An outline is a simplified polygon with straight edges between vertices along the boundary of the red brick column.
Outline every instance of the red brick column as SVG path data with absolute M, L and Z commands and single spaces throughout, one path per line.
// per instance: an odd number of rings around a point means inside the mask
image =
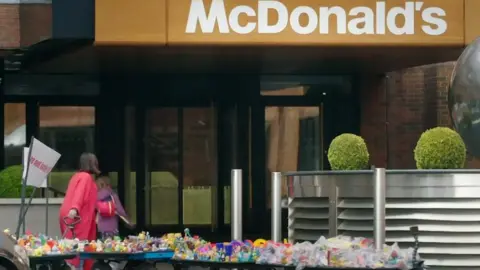
M 19 5 L 11 4 L 0 4 L 0 49 L 16 48 L 20 46 L 20 22 Z
M 403 169 L 415 167 L 413 155 L 413 150 L 420 135 L 424 129 L 424 112 L 425 108 L 424 101 L 425 76 L 423 67 L 417 67 L 396 72 L 390 72 L 388 80 L 388 124 L 388 165 L 390 168 Z
M 52 37 L 52 9 L 51 4 L 21 4 L 20 7 L 20 45 L 23 47 L 29 46 Z
M 432 65 L 417 67 L 389 73 L 387 79 L 373 76 L 364 76 L 360 85 L 361 99 L 361 134 L 367 142 L 371 157 L 371 164 L 377 166 L 386 166 L 393 169 L 400 169 L 415 168 L 413 152 L 419 137 L 426 129 L 438 126 L 451 126 L 448 105 L 448 88 L 452 71 L 454 66 L 454 62 L 449 62 Z M 469 157 L 466 168 L 480 168 L 480 160 Z
M 359 81 L 361 102 L 361 121 L 360 134 L 366 141 L 370 155 L 370 164 L 378 167 L 385 167 L 387 164 L 387 141 L 386 132 L 385 109 L 384 80 L 382 77 L 373 75 L 366 75 L 361 77 L 361 80 Z
M 362 99 L 361 104 L 361 136 L 366 140 L 371 156 L 371 164 L 380 167 L 387 166 L 385 167 L 398 169 L 405 168 L 414 168 L 413 150 L 417 140 L 423 130 L 424 76 L 422 67 L 418 67 L 388 74 L 388 78 L 382 78 L 378 76 L 364 76 L 361 88 L 361 95 Z
M 11 49 L 21 47 L 26 47 L 51 37 L 52 21 L 52 15 L 51 4 L 0 4 L 0 49 Z

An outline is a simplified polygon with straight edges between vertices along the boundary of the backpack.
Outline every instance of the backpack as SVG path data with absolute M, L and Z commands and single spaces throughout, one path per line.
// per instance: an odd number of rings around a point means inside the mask
M 104 217 L 112 217 L 116 215 L 116 208 L 115 201 L 112 195 L 110 195 L 109 198 L 99 201 L 97 201 L 96 206 L 97 210 L 99 214 L 100 215 Z

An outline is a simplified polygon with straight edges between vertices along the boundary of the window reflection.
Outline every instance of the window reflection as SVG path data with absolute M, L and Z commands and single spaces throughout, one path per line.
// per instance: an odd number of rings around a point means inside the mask
M 150 200 L 149 198 L 150 208 L 151 225 L 166 225 L 179 224 L 179 181 L 183 181 L 183 188 L 182 192 L 183 198 L 183 223 L 191 225 L 204 225 L 211 224 L 215 192 L 213 188 L 216 169 L 216 147 L 214 137 L 215 126 L 212 118 L 213 113 L 212 108 L 159 108 L 148 110 L 147 133 L 148 143 L 147 152 L 150 176 Z M 160 208 L 156 206 L 167 206 Z
M 6 167 L 14 165 L 18 165 L 22 164 L 22 154 L 23 148 L 26 142 L 26 105 L 23 103 L 8 103 L 4 105 L 4 166 Z
M 342 76 L 263 76 L 261 79 L 261 95 L 264 96 L 307 96 L 312 98 L 319 97 L 329 94 L 346 95 L 351 94 L 352 87 L 350 78 Z
M 267 177 L 267 191 L 268 201 L 270 204 L 271 187 L 269 174 L 275 172 L 315 170 L 321 170 L 323 163 L 323 153 L 321 120 L 321 106 L 317 107 L 267 107 L 265 111 L 267 167 L 268 168 Z M 283 183 L 282 192 L 285 197 L 287 193 L 286 183 Z
M 147 126 L 148 130 L 147 135 L 148 140 L 147 153 L 150 176 L 150 217 L 151 225 L 157 225 L 178 224 L 178 193 L 179 173 L 178 122 L 178 109 L 174 108 L 161 108 L 148 110 L 147 121 Z M 157 208 L 161 205 L 166 207 Z
M 206 225 L 211 224 L 212 218 L 212 207 L 214 192 L 213 188 L 214 184 L 216 163 L 216 152 L 213 134 L 215 130 L 212 116 L 214 110 L 210 108 L 185 108 L 183 111 L 183 171 L 184 180 L 183 201 L 183 216 L 184 224 Z
M 132 222 L 136 224 L 136 183 L 136 145 L 135 120 L 135 108 L 130 106 L 126 108 L 125 130 L 126 134 L 126 151 L 128 158 L 129 163 L 126 171 L 124 184 L 125 186 L 125 199 L 124 203 L 127 212 Z
M 39 139 L 47 145 L 54 149 L 62 155 L 54 169 L 50 175 L 50 186 L 54 189 L 61 192 L 65 192 L 69 181 L 74 172 L 78 169 L 78 160 L 82 152 L 94 152 L 95 107 L 56 107 L 40 107 L 39 112 Z
M 309 170 L 317 170 L 321 169 L 322 162 L 321 147 L 321 138 L 322 140 L 321 128 L 320 107 L 267 107 L 265 111 L 267 150 L 267 162 L 269 171 L 286 171 Z
M 108 173 L 113 187 L 118 191 L 120 189 L 119 185 L 123 185 L 124 195 L 122 203 L 132 223 L 136 224 L 136 204 L 136 165 L 137 161 L 136 156 L 136 135 L 135 128 L 136 124 L 135 117 L 135 107 L 131 106 L 127 106 L 124 108 L 125 112 L 124 126 L 122 131 L 120 126 L 117 126 L 115 130 L 119 132 L 124 132 L 124 141 L 120 143 L 124 148 L 122 148 L 111 151 L 113 153 L 118 153 L 120 156 L 119 162 L 112 167 L 116 169 Z M 123 184 L 119 179 L 119 171 L 123 171 Z M 100 168 L 104 169 L 104 164 L 102 163 Z

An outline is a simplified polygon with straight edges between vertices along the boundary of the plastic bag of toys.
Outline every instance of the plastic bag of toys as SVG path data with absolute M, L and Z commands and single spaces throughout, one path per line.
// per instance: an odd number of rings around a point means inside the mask
M 371 260 L 374 258 L 369 256 L 373 253 L 371 251 L 361 250 L 355 250 L 351 248 L 347 249 L 342 249 L 334 248 L 329 250 L 329 262 L 330 266 L 337 267 L 368 267 L 375 262 Z M 382 265 L 377 265 L 380 266 Z
M 256 262 L 259 264 L 282 265 L 282 247 L 281 245 L 277 245 L 271 242 L 268 242 L 263 248 L 259 249 L 259 254 Z
M 309 242 L 304 242 L 293 246 L 293 261 L 292 265 L 296 265 L 297 270 L 302 269 L 306 267 L 317 267 L 328 266 L 327 252 L 324 245 L 320 244 L 317 240 L 317 243 L 313 244 Z
M 418 254 L 414 260 L 413 255 L 414 251 L 413 248 L 404 249 L 400 249 L 400 247 L 396 243 L 391 246 L 385 246 L 383 253 L 383 261 L 385 262 L 385 266 L 394 268 L 403 269 L 413 269 L 413 261 L 420 261 L 420 258 Z

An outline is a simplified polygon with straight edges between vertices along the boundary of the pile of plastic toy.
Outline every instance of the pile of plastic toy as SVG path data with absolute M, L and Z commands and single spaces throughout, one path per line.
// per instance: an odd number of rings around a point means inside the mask
M 103 240 L 98 240 L 89 242 L 76 239 L 55 239 L 42 234 L 36 234 L 28 233 L 16 239 L 19 246 L 24 247 L 29 256 L 39 256 L 65 254 L 81 252 L 122 252 L 127 253 L 150 252 L 160 251 L 168 249 L 169 243 L 167 237 L 159 238 L 151 237 L 148 232 L 143 232 L 136 236 L 130 236 L 124 239 L 118 237 L 110 238 Z M 15 239 L 8 229 L 4 231 L 4 233 Z
M 36 256 L 34 257 L 49 255 L 68 254 L 77 252 L 79 241 L 77 240 L 62 239 L 60 240 L 51 238 L 45 235 L 41 234 L 36 235 L 28 233 L 16 239 L 19 246 L 23 247 L 26 251 L 28 256 Z M 3 232 L 14 239 L 16 238 L 12 235 L 8 229 Z
M 391 246 L 385 246 L 382 251 L 376 251 L 372 240 L 365 238 L 355 238 L 344 236 L 340 236 L 329 239 L 322 237 L 315 243 L 305 242 L 293 245 L 285 244 L 267 243 L 263 249 L 259 251 L 260 255 L 255 262 L 262 264 L 285 265 L 297 266 L 297 270 L 306 267 L 317 267 L 328 266 L 332 267 L 373 268 L 381 268 L 412 269 L 413 249 L 401 249 L 395 244 Z
M 343 236 L 327 239 L 322 237 L 315 243 L 305 242 L 292 245 L 288 243 L 277 243 L 260 239 L 253 242 L 249 240 L 224 243 L 210 243 L 186 234 L 185 237 L 177 237 L 175 241 L 175 248 L 174 259 L 181 260 L 192 260 L 218 262 L 254 262 L 260 264 L 294 266 L 300 269 L 307 267 L 324 267 L 381 268 L 409 269 L 412 267 L 413 249 L 400 249 L 397 245 L 385 246 L 383 251 L 376 251 L 372 240 L 364 238 L 354 238 Z
M 243 241 L 236 241 L 220 243 L 210 243 L 196 237 L 190 237 L 187 233 L 185 237 L 177 239 L 175 247 L 174 259 L 181 260 L 194 260 L 216 262 L 230 262 L 234 263 L 238 262 L 243 263 L 254 263 L 260 254 L 260 247 L 264 245 L 263 240 L 256 241 L 255 243 L 249 240 Z
M 386 245 L 382 251 L 376 251 L 372 240 L 365 238 L 355 238 L 343 236 L 328 239 L 321 237 L 316 243 L 306 242 L 294 244 L 285 243 L 277 243 L 260 239 L 253 242 L 249 240 L 220 243 L 210 243 L 197 236 L 191 236 L 189 229 L 185 229 L 184 234 L 178 233 L 171 233 L 159 238 L 152 237 L 147 233 L 143 232 L 136 236 L 130 236 L 124 239 L 117 237 L 88 242 L 84 241 L 64 239 L 53 239 L 41 234 L 36 235 L 29 233 L 17 239 L 18 244 L 26 249 L 28 256 L 40 256 L 81 252 L 119 252 L 128 253 L 151 252 L 167 250 L 174 250 L 173 260 L 193 260 L 213 262 L 252 263 L 275 265 L 296 266 L 298 270 L 307 267 L 320 267 L 385 268 L 412 269 L 413 249 L 401 249 L 395 244 L 391 246 Z M 14 238 L 6 229 L 4 233 Z
M 136 236 L 130 236 L 122 240 L 119 236 L 102 240 L 98 240 L 84 243 L 80 243 L 78 247 L 78 252 L 114 252 L 129 253 L 148 252 L 152 252 L 164 250 L 167 250 L 167 242 L 163 238 L 159 238 L 151 237 L 148 232 L 143 232 Z

